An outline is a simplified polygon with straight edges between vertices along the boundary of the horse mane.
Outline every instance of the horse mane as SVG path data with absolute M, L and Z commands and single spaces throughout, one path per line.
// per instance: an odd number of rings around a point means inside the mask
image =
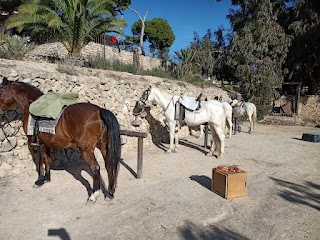
M 158 88 L 156 87 L 152 87 L 153 90 L 159 92 L 167 98 L 171 98 L 174 96 L 164 91 L 162 91 Z
M 29 89 L 42 95 L 43 95 L 43 92 L 34 86 L 30 84 L 23 82 L 12 82 L 10 83 L 15 83 L 22 86 L 24 88 L 26 89 L 24 90 Z

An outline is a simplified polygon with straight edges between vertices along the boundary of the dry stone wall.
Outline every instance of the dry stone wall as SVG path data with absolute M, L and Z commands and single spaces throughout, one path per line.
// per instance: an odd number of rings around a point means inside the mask
M 73 76 L 58 72 L 55 64 L 25 61 L 13 61 L 0 59 L 0 76 L 6 76 L 9 80 L 26 82 L 38 88 L 46 93 L 50 90 L 60 94 L 68 92 L 78 92 L 80 96 L 81 101 L 90 102 L 104 108 L 111 110 L 117 117 L 122 129 L 146 132 L 148 133 L 148 137 L 144 139 L 144 145 L 156 144 L 162 141 L 168 141 L 168 135 L 164 119 L 163 110 L 157 106 L 151 108 L 150 114 L 145 118 L 141 119 L 141 125 L 135 128 L 131 123 L 135 119 L 132 112 L 135 104 L 142 94 L 145 89 L 151 84 L 157 86 L 164 91 L 176 95 L 183 93 L 195 97 L 202 93 L 210 98 L 220 95 L 227 96 L 226 92 L 217 88 L 210 88 L 202 89 L 186 83 L 167 80 L 155 77 L 134 75 L 127 73 L 123 73 L 101 70 L 82 68 L 77 68 L 78 76 Z M 27 146 L 27 139 L 22 129 L 20 120 L 23 113 L 18 107 L 11 110 L 0 113 L 1 126 L 0 135 L 0 177 L 17 174 L 27 171 L 35 171 L 35 165 L 33 162 Z M 75 163 L 81 159 L 81 154 L 76 150 L 53 150 L 53 167 L 58 167 L 62 165 Z M 134 151 L 137 147 L 137 138 L 122 136 L 122 151 Z M 183 136 L 189 134 L 188 128 L 182 127 L 180 135 Z
M 112 61 L 117 60 L 125 64 L 133 64 L 133 52 L 122 50 L 119 52 L 117 47 L 113 46 L 105 46 L 101 44 L 91 42 L 82 50 L 81 55 L 86 59 L 99 55 L 104 57 L 108 60 Z M 55 58 L 65 58 L 68 54 L 68 53 L 64 46 L 59 42 L 53 42 L 55 43 L 50 43 L 39 45 L 27 55 L 29 59 L 37 60 Z M 149 70 L 155 68 L 161 67 L 161 61 L 158 59 L 140 55 L 140 67 L 144 70 Z
M 299 104 L 299 113 L 298 111 L 299 117 L 302 121 L 312 123 L 316 125 L 320 126 L 320 96 L 318 95 L 312 95 L 308 96 L 301 96 L 301 98 Z

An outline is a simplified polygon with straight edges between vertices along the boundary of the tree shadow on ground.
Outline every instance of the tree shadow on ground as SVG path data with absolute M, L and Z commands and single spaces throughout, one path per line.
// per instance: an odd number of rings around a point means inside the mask
M 177 228 L 181 239 L 192 240 L 199 240 L 197 239 L 206 240 L 214 240 L 212 239 L 227 240 L 233 239 L 242 240 L 248 240 L 250 239 L 236 232 L 221 226 L 217 227 L 212 225 L 207 227 L 195 224 L 190 221 L 184 221 L 184 225 Z
M 202 186 L 206 188 L 211 191 L 211 179 L 208 177 L 203 175 L 199 176 L 200 175 L 193 175 L 189 177 L 191 178 L 190 179 L 197 182 L 198 183 Z
M 320 194 L 319 194 L 314 191 L 319 191 L 320 189 L 320 185 L 314 183 L 309 181 L 305 181 L 303 185 L 279 179 L 272 177 L 269 178 L 271 179 L 283 189 L 279 190 L 278 195 L 284 199 L 290 202 L 307 206 L 315 209 L 319 211 L 320 211 Z

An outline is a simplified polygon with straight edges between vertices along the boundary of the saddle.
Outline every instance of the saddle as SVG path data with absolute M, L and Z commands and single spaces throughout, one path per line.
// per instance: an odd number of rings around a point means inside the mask
M 201 108 L 201 104 L 200 100 L 202 96 L 202 92 L 196 99 L 191 98 L 186 95 L 181 95 L 178 102 L 184 106 L 187 109 L 191 111 L 199 110 Z
M 27 135 L 32 135 L 37 136 L 40 132 L 44 132 L 48 133 L 55 134 L 55 128 L 62 113 L 65 107 L 78 102 L 79 97 L 79 93 L 67 93 L 60 95 L 51 91 L 43 95 L 38 99 L 29 105 L 29 111 L 30 113 L 28 121 L 28 128 Z
M 77 103 L 79 98 L 79 94 L 71 92 L 72 93 L 65 93 L 60 95 L 56 93 L 52 92 L 48 92 L 48 93 L 43 95 L 38 99 L 32 103 L 31 104 L 29 108 L 29 111 L 32 115 L 40 117 L 44 117 L 54 119 L 56 119 L 63 108 L 65 106 L 66 106 Z
M 185 109 L 187 109 L 190 111 L 198 111 L 201 107 L 201 102 L 200 100 L 202 96 L 202 92 L 196 99 L 191 98 L 186 95 L 182 95 L 176 103 L 175 108 L 175 115 L 174 119 L 177 120 L 179 120 L 180 126 L 181 127 L 183 121 L 185 116 Z

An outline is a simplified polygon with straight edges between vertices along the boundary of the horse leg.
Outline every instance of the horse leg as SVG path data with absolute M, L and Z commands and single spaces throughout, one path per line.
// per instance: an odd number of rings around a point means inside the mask
M 228 124 L 227 130 L 228 138 L 231 138 L 232 132 L 232 125 L 233 125 L 232 121 L 232 117 L 227 117 L 227 124 L 228 122 L 227 126 Z
M 218 144 L 215 150 L 216 156 L 219 157 L 223 157 L 223 155 L 225 152 L 225 135 L 220 126 L 215 125 L 214 127 L 217 135 L 218 137 Z
M 41 187 L 44 183 L 45 181 L 43 164 L 42 151 L 41 146 L 39 146 L 39 150 L 38 150 L 38 146 L 34 146 L 33 143 L 34 142 L 32 138 L 30 137 L 28 137 L 28 147 L 34 161 L 36 165 L 36 169 L 38 173 L 38 178 L 33 186 L 35 188 Z M 36 147 L 37 149 L 35 149 Z
M 216 144 L 218 144 L 217 140 L 217 136 L 213 127 L 210 124 L 210 127 L 212 138 L 210 151 L 205 155 L 210 156 L 214 155 L 214 151 Z
M 201 125 L 199 126 L 200 130 L 200 135 L 196 138 L 201 138 L 204 132 L 204 125 Z
M 174 134 L 174 147 L 173 152 L 176 153 L 178 152 L 179 136 L 179 124 L 180 123 L 176 122 Z
M 176 128 L 175 130 L 175 122 L 170 122 L 172 121 L 168 122 L 169 132 L 169 136 L 170 140 L 168 141 L 170 141 L 168 151 L 167 149 L 166 153 L 171 153 L 174 148 L 175 132 Z
M 50 154 L 51 154 L 50 151 L 51 149 L 44 145 L 43 146 L 43 150 L 42 150 L 45 166 L 45 170 L 44 181 L 46 182 L 50 182 L 51 180 L 50 167 L 51 169 L 51 162 L 52 162 Z
M 250 127 L 248 133 L 252 133 L 253 129 L 253 123 L 252 118 L 252 114 L 248 114 L 248 118 L 250 123 Z
M 112 169 L 108 166 L 108 162 L 106 144 L 102 139 L 100 143 L 97 144 L 98 149 L 100 150 L 103 157 L 105 163 L 105 167 L 107 171 L 108 175 L 108 189 L 105 197 L 109 197 L 107 198 L 112 199 L 114 198 L 114 194 L 116 186 L 116 179 L 114 176 Z
M 96 202 L 97 198 L 100 194 L 100 167 L 95 158 L 94 153 L 94 149 L 90 150 L 86 150 L 82 151 L 83 157 L 85 161 L 88 165 L 93 179 L 93 189 L 91 194 L 90 197 L 89 197 L 86 205 L 92 205 Z
M 199 135 L 198 135 L 193 132 L 197 131 L 195 130 L 191 127 L 189 127 L 189 134 L 197 138 L 201 138 L 203 134 L 204 126 L 205 125 L 200 125 L 199 128 L 200 128 L 199 131 L 200 131 Z
M 209 153 L 218 157 L 222 157 L 224 153 L 225 145 L 225 135 L 220 125 L 216 124 L 210 124 L 210 128 L 212 132 L 215 132 L 215 134 L 211 133 L 214 138 L 215 142 L 215 146 L 212 144 L 211 148 Z

